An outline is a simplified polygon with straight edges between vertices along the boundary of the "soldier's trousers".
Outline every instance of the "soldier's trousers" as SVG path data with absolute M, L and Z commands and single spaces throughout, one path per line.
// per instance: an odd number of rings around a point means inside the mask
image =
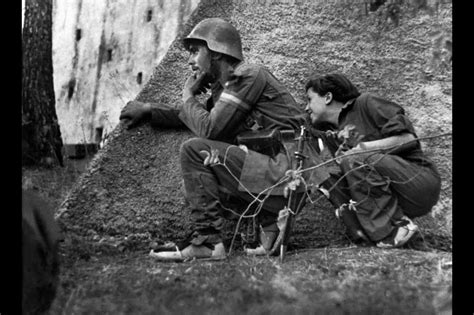
M 184 182 L 185 196 L 191 207 L 191 218 L 194 228 L 192 243 L 198 245 L 205 243 L 215 244 L 222 241 L 222 233 L 226 218 L 232 218 L 232 213 L 229 209 L 240 214 L 255 200 L 251 193 L 239 190 L 239 181 L 246 155 L 245 151 L 234 145 L 217 141 L 199 138 L 192 138 L 182 144 L 180 149 L 181 167 Z M 287 199 L 282 196 L 271 195 L 263 202 L 263 210 L 259 212 L 259 221 L 262 226 L 268 226 L 275 222 L 279 211 L 287 204 Z M 204 165 L 205 155 L 199 152 L 212 150 L 218 150 L 219 161 L 225 165 Z M 247 214 L 252 214 L 259 203 L 254 203 Z
M 379 153 L 356 154 L 341 159 L 340 167 L 342 171 L 338 174 L 333 174 L 330 179 L 322 185 L 327 189 L 334 187 L 330 193 L 332 202 L 336 207 L 352 199 L 356 204 L 356 212 L 358 220 L 369 238 L 374 241 L 378 241 L 389 235 L 394 228 L 393 222 L 405 215 L 411 218 L 417 217 L 427 214 L 437 202 L 439 198 L 441 183 L 440 177 L 434 165 L 430 164 L 424 165 L 408 161 L 398 156 Z

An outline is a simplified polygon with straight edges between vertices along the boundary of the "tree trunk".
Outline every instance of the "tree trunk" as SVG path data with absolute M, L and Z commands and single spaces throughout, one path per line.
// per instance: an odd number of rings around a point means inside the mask
M 63 165 L 61 135 L 55 108 L 55 98 L 53 82 L 52 47 L 52 0 L 25 0 L 25 17 L 22 38 L 22 55 L 23 59 L 22 82 L 22 159 L 23 165 Z

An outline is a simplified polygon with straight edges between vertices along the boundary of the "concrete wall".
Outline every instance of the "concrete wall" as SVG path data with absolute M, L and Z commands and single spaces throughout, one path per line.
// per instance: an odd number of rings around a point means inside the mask
M 153 70 L 167 52 L 169 46 L 174 39 L 181 25 L 197 5 L 198 0 L 100 0 L 53 0 L 53 50 L 54 84 L 56 99 L 56 108 L 64 144 L 69 144 L 97 142 L 101 133 L 106 136 L 118 123 L 120 111 L 128 100 L 133 100 L 149 79 Z
M 428 75 L 424 70 L 430 65 L 430 39 L 432 31 L 444 30 L 451 34 L 451 6 L 444 7 L 438 16 L 430 17 L 422 12 L 414 16 L 410 15 L 396 28 L 387 24 L 381 26 L 393 27 L 381 33 L 380 16 L 356 11 L 358 6 L 345 7 L 334 3 L 308 1 L 300 5 L 280 3 L 260 4 L 250 0 L 201 0 L 152 76 L 137 96 L 137 100 L 161 102 L 173 106 L 181 105 L 180 94 L 183 84 L 191 72 L 186 63 L 188 55 L 181 47 L 180 42 L 202 18 L 221 17 L 233 23 L 241 32 L 245 60 L 267 66 L 288 88 L 300 104 L 305 106 L 304 85 L 310 73 L 344 72 L 360 89 L 394 100 L 405 107 L 420 137 L 451 131 L 452 84 L 450 67 Z M 131 250 L 147 250 L 150 241 L 182 240 L 190 230 L 189 208 L 183 197 L 179 150 L 181 143 L 193 136 L 188 130 L 158 129 L 145 124 L 131 130 L 115 129 L 106 145 L 95 155 L 88 168 L 56 213 L 65 235 L 72 240 L 64 245 L 76 249 L 72 239 L 87 243 L 86 248 L 103 250 L 108 241 L 115 246 L 119 242 Z M 452 199 L 451 195 L 452 175 L 451 137 L 445 137 L 422 143 L 425 150 L 437 163 L 443 180 L 442 195 L 439 203 L 430 214 L 416 221 L 422 230 L 424 242 L 428 248 L 449 248 L 451 239 Z M 303 247 L 346 246 L 348 241 L 343 232 L 343 226 L 334 216 L 334 208 L 315 191 L 312 201 L 297 218 L 292 236 L 292 243 Z M 229 240 L 235 230 L 235 221 L 227 221 Z

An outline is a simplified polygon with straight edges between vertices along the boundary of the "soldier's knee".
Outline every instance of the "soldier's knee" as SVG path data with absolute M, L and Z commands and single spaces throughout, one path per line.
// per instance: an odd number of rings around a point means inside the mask
M 205 139 L 199 138 L 191 138 L 181 144 L 180 149 L 180 159 L 182 167 L 185 165 L 189 165 L 195 163 L 202 163 L 203 157 L 200 151 L 208 151 L 208 146 Z
M 203 139 L 199 138 L 191 138 L 182 143 L 180 147 L 180 154 L 186 153 L 189 152 L 202 150 L 203 144 Z

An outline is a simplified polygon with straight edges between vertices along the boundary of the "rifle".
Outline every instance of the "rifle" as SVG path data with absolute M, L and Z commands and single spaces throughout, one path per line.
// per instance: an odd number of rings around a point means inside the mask
M 293 190 L 291 190 L 288 199 L 288 207 L 280 211 L 280 215 L 285 216 L 286 224 L 283 224 L 279 234 L 271 250 L 270 251 L 269 255 L 273 254 L 279 246 L 280 248 L 280 262 L 283 262 L 286 252 L 288 243 L 291 233 L 294 217 L 297 213 L 299 209 L 298 205 L 298 201 L 294 194 Z M 301 126 L 299 138 L 294 139 L 298 141 L 297 143 L 297 149 L 295 153 L 296 163 L 296 168 L 292 171 L 296 171 L 302 169 L 304 160 L 307 158 L 303 153 L 304 143 L 306 136 L 307 131 L 305 126 Z M 288 208 L 291 210 L 290 212 Z

